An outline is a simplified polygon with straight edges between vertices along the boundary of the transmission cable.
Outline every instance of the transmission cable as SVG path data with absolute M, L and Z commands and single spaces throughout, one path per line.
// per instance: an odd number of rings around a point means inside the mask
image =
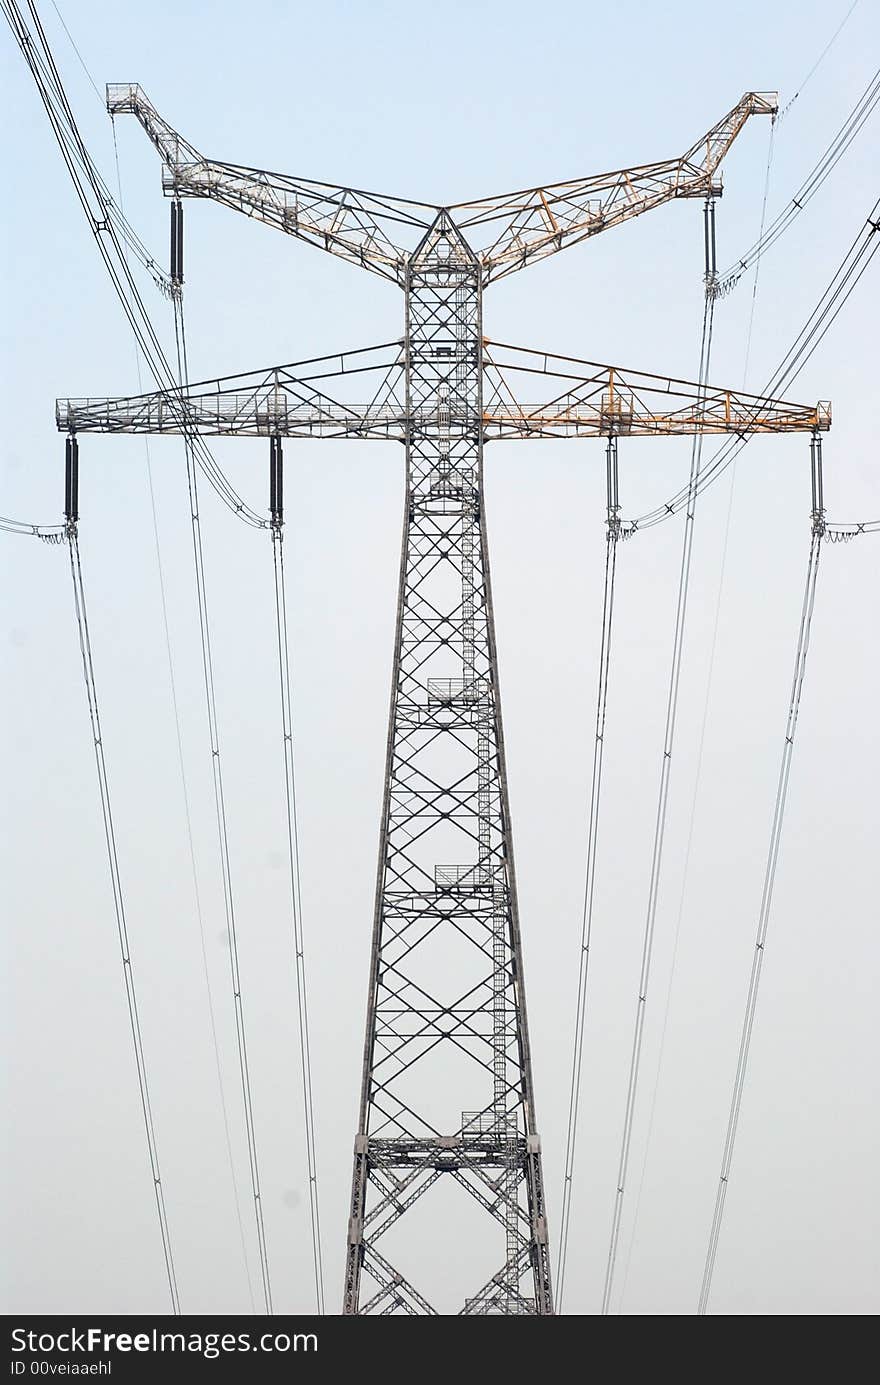
M 880 244 L 880 200 L 874 205 L 845 256 L 806 322 L 761 394 L 755 397 L 751 413 L 756 420 L 767 405 L 780 396 L 780 392 L 796 380 L 822 341 L 861 279 Z M 728 437 L 703 469 L 697 487 L 697 494 L 714 484 L 754 435 L 746 430 Z M 690 502 L 690 486 L 686 486 L 665 503 L 635 520 L 626 522 L 620 533 L 624 539 L 673 517 Z
M 852 143 L 880 102 L 880 68 L 874 74 L 841 128 L 834 137 L 811 172 L 790 201 L 747 252 L 732 266 L 719 277 L 718 294 L 725 297 L 736 287 L 743 275 L 789 228 L 823 184 Z
M 27 1 L 38 34 L 39 48 L 15 0 L 0 0 L 1 7 L 31 72 L 79 200 L 116 294 L 165 403 L 184 429 L 185 405 L 171 364 L 161 344 L 122 249 L 122 240 L 143 262 L 144 251 L 136 237 L 129 238 L 124 218 L 103 183 L 80 135 L 33 1 Z M 225 504 L 243 521 L 257 528 L 267 528 L 267 521 L 243 501 L 225 477 L 201 436 L 192 438 L 192 446 L 200 468 Z M 151 257 L 147 256 L 155 279 L 160 272 Z M 170 294 L 168 277 L 161 276 L 162 287 Z
M 239 1064 L 251 1182 L 264 1301 L 267 1314 L 273 1315 L 272 1294 L 260 1183 L 259 1165 L 240 973 L 234 899 L 231 874 L 228 828 L 224 793 L 212 650 L 200 516 L 193 426 L 187 419 L 183 425 L 187 481 L 189 498 L 206 710 L 212 763 L 212 773 L 232 988 Z M 181 395 L 189 384 L 182 296 L 177 294 L 173 297 L 175 337 Z
M 173 1314 L 180 1315 L 180 1308 L 170 1230 L 160 1169 L 158 1150 L 138 1008 L 111 803 L 87 615 L 76 522 L 68 523 L 67 533 L 76 617 L 98 778 L 101 807 L 111 884 L 141 1104 L 147 1140 L 150 1166 Z
M 256 1309 L 236 1174 L 218 1038 L 213 991 L 211 983 L 192 823 L 189 790 L 184 753 L 174 660 L 171 640 L 164 568 L 160 539 L 149 435 L 144 435 L 144 444 L 154 543 L 171 701 L 174 721 L 183 810 L 204 981 L 225 1144 L 236 1219 L 251 1311 L 256 1314 Z M 114 127 L 114 151 L 119 205 L 123 207 L 122 179 Z M 135 361 L 139 391 L 142 387 L 140 352 L 135 344 Z M 77 53 L 87 73 L 87 69 L 77 48 Z
M 129 250 L 153 278 L 157 286 L 168 295 L 171 283 L 116 203 L 82 140 L 65 90 L 34 4 L 27 0 L 41 45 L 37 47 L 15 0 L 3 0 L 2 8 L 37 84 L 41 97 L 51 108 L 50 118 L 57 138 L 83 176 L 91 186 L 97 205 L 105 216 L 110 218 L 121 239 L 128 245 Z M 84 61 L 74 45 L 79 61 Z
M 121 248 L 118 217 L 106 214 L 113 203 L 82 141 L 33 0 L 27 0 L 42 50 L 41 54 L 15 0 L 0 0 L 5 14 L 33 76 L 76 191 L 118 297 L 141 350 L 168 405 L 176 412 L 185 440 L 198 589 L 203 656 L 221 849 L 239 1053 L 263 1285 L 267 1309 L 271 1313 L 271 1298 L 244 1031 L 225 824 L 225 816 L 217 739 L 209 632 L 207 624 L 195 464 L 201 468 L 226 504 L 241 518 L 257 527 L 266 527 L 266 521 L 244 504 L 225 478 L 201 438 L 190 427 L 184 394 L 185 346 L 177 329 L 177 301 L 175 305 L 175 330 L 180 368 L 177 379 L 165 354 Z
M 302 912 L 298 823 L 297 817 L 289 643 L 283 552 L 283 532 L 280 520 L 272 525 L 272 543 L 285 783 L 286 818 L 297 997 L 299 1041 L 309 1188 L 310 1217 L 317 1310 L 321 1316 L 325 1313 L 322 1245 L 320 1226 L 313 1090 L 307 999 L 308 994 Z
M 761 263 L 760 251 L 754 260 L 754 271 L 748 321 L 742 383 L 742 390 L 746 389 L 747 385 L 758 293 Z M 767 161 L 765 172 L 761 206 L 758 243 L 763 241 L 775 143 L 776 121 L 771 121 Z M 731 504 L 732 502 L 733 482 L 731 488 Z
M 20 521 L 5 517 L 0 517 L 0 531 L 21 535 L 37 537 L 49 544 L 59 544 L 65 541 L 66 534 L 66 527 L 62 525 L 43 525 Z
M 859 0 L 852 0 L 849 8 L 819 55 L 780 115 L 785 116 L 791 108 L 828 54 L 859 3 Z
M 770 917 L 798 718 L 804 682 L 821 548 L 822 532 L 814 512 L 814 520 L 784 743 L 770 837 L 770 841 L 744 1018 L 725 1141 L 699 1301 L 698 1316 L 706 1314 L 717 1253 L 739 1119 Z
M 700 428 L 693 438 L 686 514 L 680 568 L 670 674 L 668 687 L 660 785 L 653 843 L 650 880 L 623 1129 L 621 1139 L 617 1181 L 602 1303 L 602 1315 L 609 1315 L 616 1265 L 636 1103 L 643 1042 L 646 1006 L 652 959 L 676 720 L 683 651 L 697 499 L 701 466 L 703 433 Z M 711 198 L 706 202 L 706 240 L 707 256 L 699 376 L 699 394 L 704 398 L 710 363 L 715 300 L 714 287 L 714 204 Z
M 52 6 L 70 43 L 84 73 L 93 90 L 100 105 L 106 110 L 105 101 L 73 37 L 55 0 L 51 0 Z
M 696 824 L 719 633 L 721 608 L 727 566 L 737 472 L 737 462 L 733 461 L 723 538 L 705 695 L 699 738 L 696 768 L 681 883 L 656 1068 L 634 1215 L 628 1245 L 618 1311 L 622 1313 L 637 1234 L 654 1131 L 658 1099 L 662 1076 L 689 874 Z M 746 385 L 757 302 L 760 268 L 760 256 L 755 262 L 743 371 L 743 389 Z M 759 242 L 763 236 L 774 153 L 775 120 L 771 125 L 760 212 Z
M 848 524 L 838 523 L 826 523 L 822 538 L 831 543 L 847 542 L 863 534 L 880 532 L 880 520 L 856 522 Z
M 565 1152 L 561 1214 L 556 1273 L 556 1311 L 561 1314 L 563 1306 L 580 1099 L 595 884 L 595 873 L 612 634 L 615 575 L 620 525 L 617 510 L 616 437 L 608 442 L 608 507 L 598 683 L 588 822 L 585 883 L 578 971 L 578 980 Z

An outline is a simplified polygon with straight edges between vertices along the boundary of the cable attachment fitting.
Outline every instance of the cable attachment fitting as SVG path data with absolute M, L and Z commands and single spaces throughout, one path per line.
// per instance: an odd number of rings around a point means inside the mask
M 721 291 L 717 269 L 716 252 L 715 197 L 711 195 L 706 198 L 704 205 L 704 283 L 706 298 L 713 301 L 718 298 Z
M 823 484 L 822 455 L 822 438 L 818 430 L 812 434 L 810 446 L 812 501 L 811 523 L 813 535 L 820 537 L 824 535 L 826 527 Z
M 78 442 L 75 434 L 69 434 L 65 441 L 65 506 L 64 510 L 67 536 L 75 535 L 78 519 Z
M 608 436 L 606 451 L 607 522 L 608 537 L 616 542 L 621 533 L 621 522 L 619 514 L 617 436 L 613 433 Z
M 270 439 L 270 520 L 271 528 L 277 532 L 281 531 L 283 524 L 283 464 L 282 441 L 280 436 L 272 435 Z

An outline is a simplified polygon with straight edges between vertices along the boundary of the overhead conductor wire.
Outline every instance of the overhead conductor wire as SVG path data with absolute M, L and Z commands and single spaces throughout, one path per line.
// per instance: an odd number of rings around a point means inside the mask
M 137 1071 L 139 1094 L 147 1141 L 149 1161 L 163 1250 L 163 1255 L 173 1314 L 181 1314 L 170 1228 L 162 1180 L 134 977 L 114 825 L 89 629 L 75 510 L 68 514 L 65 527 L 30 525 L 7 520 L 1 526 L 9 532 L 30 533 L 51 543 L 68 542 L 75 611 L 98 778 L 102 817 L 132 1040 Z M 32 42 L 17 7 L 4 5 L 4 12 L 26 56 L 33 52 Z
M 781 116 L 787 114 L 828 54 L 851 17 L 860 0 L 851 0 L 849 7 L 824 47 L 782 112 Z
M 833 324 L 863 276 L 880 245 L 880 200 L 877 200 L 861 226 L 854 240 L 807 320 L 760 395 L 754 397 L 753 416 L 758 419 L 762 411 L 779 396 L 781 391 L 796 380 Z M 752 432 L 743 431 L 728 438 L 701 471 L 695 491 L 699 494 L 716 482 L 753 436 Z M 671 518 L 690 503 L 691 489 L 690 484 L 665 503 L 635 520 L 624 522 L 620 535 L 624 539 Z
M 240 973 L 226 811 L 224 794 L 212 651 L 200 517 L 193 427 L 184 413 L 183 429 L 191 523 L 206 707 L 211 754 L 213 783 L 236 1030 L 239 1066 L 262 1285 L 266 1313 L 272 1316 L 273 1306 L 261 1190 Z M 173 295 L 174 325 L 181 398 L 188 385 L 188 371 L 181 291 Z
M 238 1189 L 223 1078 L 213 996 L 208 961 L 204 922 L 194 844 L 189 793 L 183 747 L 180 715 L 169 623 L 164 568 L 161 549 L 149 437 L 145 434 L 144 443 L 147 476 L 172 709 L 175 726 L 177 754 L 196 917 L 198 925 L 201 956 L 226 1151 L 239 1237 L 251 1311 L 256 1310 Z M 120 209 L 123 205 L 122 183 L 115 126 L 112 120 L 114 154 Z M 140 351 L 135 343 L 135 355 L 139 392 L 142 388 Z M 77 55 L 90 81 L 91 75 L 77 48 Z M 72 45 L 73 40 L 64 24 Z
M 725 273 L 719 275 L 718 294 L 723 297 L 730 293 L 739 283 L 743 275 L 791 226 L 822 186 L 880 103 L 880 68 L 873 73 L 867 86 L 847 116 L 845 121 L 795 194 L 767 228 L 762 227 L 758 239 Z M 773 124 L 774 132 L 781 116 Z
M 880 520 L 848 523 L 826 523 L 823 537 L 825 541 L 833 543 L 848 542 L 852 539 L 863 534 L 880 532 Z
M 170 1231 L 161 1175 L 158 1150 L 137 1001 L 116 842 L 88 623 L 76 520 L 70 519 L 67 529 L 75 608 L 96 763 L 103 822 L 131 1033 L 136 1063 L 140 1098 L 147 1140 L 150 1166 L 163 1249 L 164 1259 L 173 1313 L 179 1316 L 180 1306 Z
M 285 782 L 286 819 L 298 1014 L 298 1023 L 309 1190 L 310 1217 L 317 1311 L 321 1316 L 325 1313 L 322 1250 L 320 1223 L 313 1093 L 307 999 L 308 994 L 301 893 L 298 824 L 297 817 L 289 643 L 283 553 L 283 529 L 281 495 L 281 450 L 279 437 L 277 444 L 278 472 L 273 494 L 272 546 Z
M 37 537 L 48 544 L 59 544 L 65 541 L 66 533 L 65 525 L 42 525 L 13 519 L 6 517 L 0 517 L 0 531 L 21 535 Z
M 157 334 L 122 248 L 124 242 L 166 294 L 171 295 L 170 282 L 144 247 L 109 192 L 82 139 L 33 0 L 27 0 L 35 32 L 30 29 L 16 0 L 0 0 L 0 5 L 35 82 L 58 145 L 89 226 L 117 296 L 165 404 L 184 426 L 185 406 L 175 374 Z M 202 438 L 194 435 L 191 443 L 198 465 L 222 500 L 240 519 L 256 528 L 267 528 L 266 520 L 244 502 L 227 480 Z
M 822 510 L 814 508 L 811 540 L 786 728 L 769 843 L 752 965 L 723 1153 L 698 1306 L 698 1315 L 706 1315 L 716 1259 L 743 1095 L 771 910 L 798 718 L 805 674 L 824 525 Z
M 620 527 L 617 488 L 617 439 L 613 435 L 608 441 L 606 461 L 608 501 L 606 532 L 606 546 L 597 699 L 588 822 L 585 884 L 578 971 L 578 979 L 563 1181 L 562 1203 L 556 1273 L 556 1312 L 561 1313 L 563 1307 L 582 1076 L 584 1037 L 595 887 L 595 876 L 607 703 L 611 652 L 615 574 Z
M 616 1188 L 602 1304 L 602 1315 L 609 1315 L 617 1257 L 628 1170 L 644 1033 L 645 1015 L 651 967 L 674 740 L 691 566 L 696 507 L 701 468 L 703 433 L 699 428 L 693 440 L 669 682 L 658 802 L 653 843 L 649 893 L 643 941 L 635 1020 Z M 705 395 L 711 352 L 716 280 L 714 199 L 710 195 L 704 207 L 705 291 L 698 381 L 701 393 Z
M 688 877 L 694 839 L 719 632 L 721 607 L 728 556 L 738 463 L 734 459 L 729 489 L 705 696 L 697 754 L 697 763 L 672 951 L 654 1085 L 651 1100 L 646 1138 L 633 1221 L 629 1239 L 620 1298 L 620 1312 L 624 1302 L 640 1216 L 648 1164 L 653 1138 L 658 1097 L 660 1088 L 687 889 Z M 763 237 L 773 160 L 776 123 L 775 117 L 771 122 L 760 214 L 759 245 Z M 743 389 L 746 385 L 757 301 L 760 261 L 759 255 L 756 260 L 749 314 L 743 373 Z

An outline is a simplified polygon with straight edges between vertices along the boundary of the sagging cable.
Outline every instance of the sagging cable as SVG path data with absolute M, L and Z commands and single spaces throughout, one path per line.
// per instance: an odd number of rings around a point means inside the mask
M 846 543 L 861 535 L 880 532 L 880 520 L 876 520 L 851 523 L 852 524 L 826 523 L 822 539 L 831 543 Z
M 584 900 L 578 966 L 578 979 L 565 1154 L 559 1240 L 556 1273 L 556 1311 L 561 1314 L 563 1306 L 582 1077 L 584 1038 L 594 902 L 596 862 L 611 651 L 617 547 L 620 535 L 617 436 L 610 435 L 606 450 L 606 477 L 607 499 L 606 546 L 597 698 L 588 819 Z
M 601 1313 L 606 1316 L 610 1313 L 630 1155 L 644 1034 L 646 1008 L 650 978 L 664 843 L 688 600 L 696 509 L 701 469 L 703 434 L 698 430 L 693 440 L 668 692 L 658 802 L 653 841 L 649 893 L 645 923 L 625 1109 Z M 704 206 L 705 245 L 704 304 L 700 353 L 699 386 L 701 394 L 705 394 L 711 356 L 716 280 L 714 199 L 709 197 Z
M 861 280 L 880 246 L 880 201 L 877 201 L 810 315 L 771 378 L 757 398 L 754 413 L 757 418 L 763 407 L 796 380 L 830 329 Z M 703 468 L 697 490 L 699 494 L 716 482 L 755 434 L 743 432 L 728 437 Z M 624 522 L 621 535 L 624 539 L 673 517 L 690 503 L 690 488 L 689 484 L 660 506 L 634 520 Z
M 90 229 L 117 296 L 149 369 L 169 408 L 179 416 L 182 429 L 187 423 L 187 404 L 177 384 L 172 367 L 158 337 L 123 250 L 123 241 L 150 271 L 157 283 L 170 294 L 171 285 L 125 223 L 121 212 L 110 195 L 82 139 L 33 0 L 27 0 L 37 37 L 32 33 L 15 0 L 0 0 L 0 9 L 6 17 L 34 81 Z M 266 520 L 243 501 L 222 473 L 204 439 L 194 434 L 190 442 L 201 470 L 224 503 L 244 522 L 258 528 L 266 528 Z
M 866 88 L 814 167 L 786 205 L 766 229 L 762 226 L 757 240 L 742 256 L 719 277 L 718 292 L 723 298 L 735 289 L 743 276 L 789 228 L 804 210 L 849 148 L 880 102 L 880 68 L 872 76 Z M 781 115 L 773 123 L 770 131 L 774 134 Z
M 725 1140 L 697 1313 L 706 1316 L 717 1254 L 741 1108 L 771 912 L 798 719 L 802 697 L 823 535 L 825 528 L 821 494 L 821 438 L 817 434 L 812 441 L 811 452 L 814 497 L 810 548 L 787 719 L 751 970 Z
M 101 809 L 131 1034 L 136 1066 L 140 1100 L 146 1134 L 152 1184 L 160 1230 L 165 1268 L 173 1314 L 181 1313 L 169 1223 L 160 1168 L 158 1149 L 138 1007 L 113 817 L 86 606 L 81 560 L 79 548 L 75 482 L 72 478 L 77 462 L 77 440 L 68 437 L 66 477 L 69 510 L 66 536 L 68 542 L 76 618 L 98 779 Z
M 59 544 L 64 542 L 66 538 L 66 525 L 43 525 L 20 521 L 5 517 L 0 517 L 0 531 L 25 536 L 37 537 L 47 544 Z
M 188 781 L 184 754 L 177 686 L 168 614 L 168 605 L 149 437 L 144 435 L 144 446 L 146 467 L 171 704 L 175 727 L 178 769 L 180 777 L 182 804 L 193 890 L 193 900 L 199 935 L 200 950 L 225 1147 L 240 1247 L 251 1312 L 256 1314 L 256 1309 L 236 1173 L 218 1037 L 213 991 L 211 981 L 193 832 Z M 182 272 L 176 279 L 175 268 L 182 265 L 182 207 L 172 203 L 171 283 L 182 286 Z M 125 214 L 121 171 L 116 141 L 114 136 L 115 167 L 119 205 Z M 143 392 L 140 350 L 135 342 L 134 351 L 139 394 Z
M 268 1315 L 274 1314 L 263 1208 L 242 992 L 224 789 L 206 581 L 200 519 L 196 461 L 192 428 L 187 426 L 184 431 L 185 452 L 205 698 L 212 767 L 213 786 L 217 827 L 238 1054 L 252 1194 L 265 1309 Z M 173 300 L 178 369 L 181 391 L 189 384 L 182 299 L 178 294 Z

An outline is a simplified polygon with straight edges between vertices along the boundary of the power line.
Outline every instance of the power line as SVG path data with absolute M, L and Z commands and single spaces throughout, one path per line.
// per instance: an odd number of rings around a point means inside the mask
M 300 861 L 296 797 L 289 645 L 283 552 L 283 535 L 280 520 L 272 525 L 272 541 L 276 620 L 281 701 L 286 815 L 294 945 L 301 1071 L 309 1188 L 310 1218 L 317 1308 L 319 1314 L 324 1315 L 323 1259 L 321 1242 L 313 1091 L 307 1000 L 308 993 L 302 913 Z M 280 495 L 275 513 L 280 514 Z
M 239 1197 L 220 1054 L 213 995 L 211 983 L 194 841 L 173 655 L 170 632 L 163 559 L 161 549 L 149 437 L 144 437 L 146 467 L 169 683 L 176 738 L 177 755 L 196 916 L 198 926 L 201 957 L 226 1151 L 239 1237 L 251 1310 L 255 1313 L 256 1309 Z M 114 123 L 113 134 L 114 153 L 120 208 L 123 204 L 122 183 Z M 135 343 L 135 360 L 139 391 L 142 391 L 141 358 Z
M 37 32 L 36 42 L 14 0 L 3 0 L 2 8 L 36 83 L 63 155 L 82 178 L 76 190 L 92 194 L 97 215 L 92 225 L 93 232 L 99 233 L 110 228 L 103 223 L 112 222 L 114 231 L 151 276 L 158 287 L 168 294 L 170 287 L 169 280 L 117 205 L 89 153 L 81 136 L 35 5 L 29 0 L 28 4 Z
M 650 880 L 623 1129 L 621 1139 L 617 1181 L 603 1295 L 602 1315 L 609 1315 L 615 1273 L 637 1095 L 652 957 L 669 792 L 691 567 L 696 508 L 701 466 L 703 433 L 698 430 L 693 439 L 689 484 L 689 502 L 686 511 L 675 620 L 657 811 L 653 843 Z M 710 363 L 714 315 L 715 254 L 714 203 L 710 197 L 705 208 L 706 277 L 698 385 L 705 391 Z
M 849 8 L 828 41 L 780 115 L 784 116 L 789 111 L 828 54 L 859 3 L 859 0 L 852 0 Z
M 761 394 L 755 397 L 754 412 L 756 417 L 778 393 L 796 380 L 822 341 L 861 279 L 880 244 L 880 201 L 877 201 L 809 317 Z M 752 433 L 742 433 L 729 438 L 718 450 L 703 469 L 697 489 L 699 494 L 717 480 L 751 439 Z M 633 521 L 625 522 L 620 536 L 625 539 L 672 517 L 690 502 L 690 486 L 681 490 L 667 502 Z
M 57 544 L 64 541 L 66 534 L 66 529 L 64 525 L 42 525 L 16 520 L 6 517 L 0 517 L 0 531 L 21 535 L 37 537 L 50 544 Z
M 720 296 L 725 296 L 735 288 L 745 272 L 787 231 L 821 187 L 861 130 L 880 102 L 880 68 L 873 75 L 864 91 L 813 169 L 793 197 L 765 231 L 763 225 L 757 241 L 737 262 L 719 277 L 718 291 Z
M 105 109 L 105 103 L 89 69 L 67 25 L 55 0 L 51 0 L 52 5 L 77 58 L 101 106 Z
M 87 615 L 76 523 L 73 519 L 68 525 L 68 540 L 76 617 L 98 778 L 102 816 L 126 995 L 151 1172 L 173 1314 L 180 1315 L 180 1307 L 170 1231 L 160 1170 L 158 1151 L 138 1009 L 111 803 Z
M 880 520 L 855 522 L 849 524 L 831 523 L 826 524 L 823 534 L 825 540 L 833 543 L 840 542 L 846 542 L 863 534 L 880 532 Z
M 206 582 L 192 428 L 185 426 L 184 438 L 203 672 L 217 826 L 239 1064 L 254 1211 L 264 1300 L 267 1314 L 273 1313 L 271 1284 L 260 1183 L 259 1166 L 242 994 L 224 791 Z M 182 296 L 175 296 L 173 303 L 179 377 L 182 391 L 188 381 L 188 372 Z
M 564 1165 L 562 1203 L 556 1273 L 556 1311 L 562 1312 L 568 1247 L 582 1073 L 584 1038 L 592 931 L 596 858 L 612 634 L 615 577 L 619 526 L 617 495 L 617 438 L 611 437 L 607 449 L 607 476 L 608 504 L 598 686 L 588 822 L 584 900 L 578 971 L 578 983 Z
M 31 72 L 79 200 L 114 289 L 144 357 L 170 410 L 184 419 L 186 407 L 172 367 L 161 344 L 122 249 L 124 241 L 165 291 L 170 294 L 170 280 L 161 271 L 128 225 L 103 182 L 82 140 L 33 0 L 27 0 L 38 36 L 35 40 L 15 0 L 0 0 L 0 6 Z M 257 528 L 266 528 L 266 520 L 246 504 L 226 479 L 203 439 L 195 435 L 192 444 L 198 465 L 222 500 L 239 518 Z
M 822 537 L 821 523 L 814 507 L 813 526 L 786 729 L 770 837 L 752 966 L 718 1185 L 699 1300 L 698 1315 L 706 1314 L 717 1253 L 740 1113 L 769 924 L 790 775 L 795 736 L 806 668 Z
M 733 462 L 723 539 L 705 696 L 698 745 L 696 770 L 672 950 L 672 955 L 665 1000 L 655 1079 L 651 1099 L 646 1138 L 632 1227 L 629 1240 L 620 1300 L 621 1310 L 625 1297 L 642 1204 L 648 1163 L 652 1144 L 659 1091 L 661 1083 L 673 989 L 674 985 L 696 821 L 717 649 L 721 608 L 729 546 L 737 472 L 737 463 Z M 759 243 L 763 235 L 774 152 L 775 122 L 771 125 L 760 212 Z M 743 389 L 746 383 L 756 309 L 760 264 L 760 258 L 755 264 L 743 373 Z
M 745 389 L 747 384 L 758 292 L 761 260 L 760 252 L 755 259 L 755 269 L 752 286 L 742 382 L 742 388 Z M 758 240 L 759 246 L 763 240 L 774 152 L 776 124 L 772 122 L 770 129 L 768 152 L 762 197 Z

